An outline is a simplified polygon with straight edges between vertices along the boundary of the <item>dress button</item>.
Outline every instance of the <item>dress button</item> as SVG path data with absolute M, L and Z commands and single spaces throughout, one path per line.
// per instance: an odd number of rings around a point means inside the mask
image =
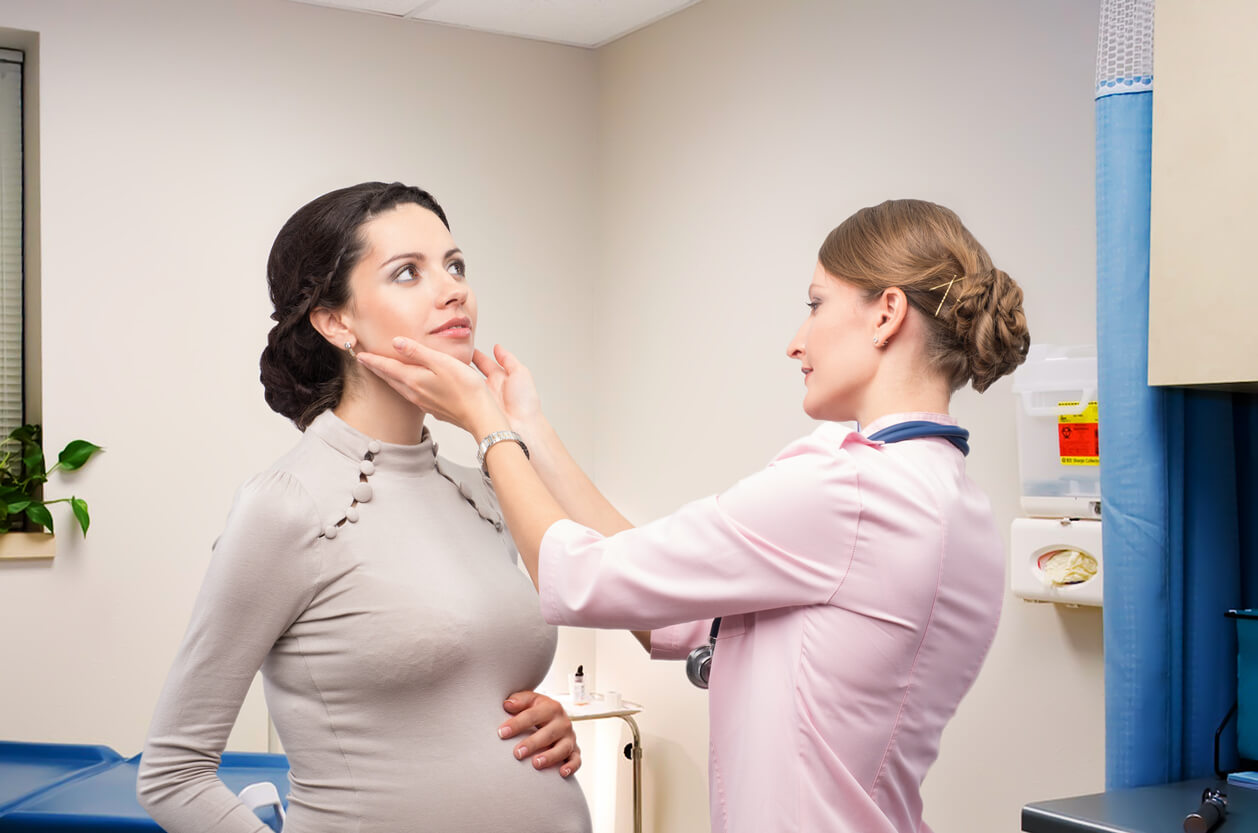
M 338 531 L 338 527 L 334 524 L 330 524 L 325 527 L 324 533 L 326 538 L 330 540 L 336 538 Z
M 370 476 L 370 475 L 374 474 L 374 464 L 368 460 L 364 460 L 360 462 L 360 470 L 362 474 Z
M 368 451 L 373 454 L 379 454 L 381 450 L 381 444 L 375 440 L 371 440 L 368 444 Z
M 353 498 L 360 503 L 365 503 L 370 501 L 373 495 L 373 491 L 370 484 L 360 482 L 353 487 L 352 494 Z
M 346 509 L 346 519 L 351 523 L 357 523 L 360 516 L 357 508 L 352 506 Z

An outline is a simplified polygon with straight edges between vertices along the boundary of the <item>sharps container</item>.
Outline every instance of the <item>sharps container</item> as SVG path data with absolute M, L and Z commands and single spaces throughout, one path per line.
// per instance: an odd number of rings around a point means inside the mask
M 1013 374 L 1013 392 L 1018 397 L 1017 428 L 1022 509 L 1031 517 L 1099 519 L 1101 510 L 1097 385 L 1097 361 L 1095 347 L 1032 344 L 1024 363 Z
M 1229 610 L 1225 616 L 1235 619 L 1238 649 L 1237 660 L 1237 751 L 1241 758 L 1258 761 L 1258 609 Z

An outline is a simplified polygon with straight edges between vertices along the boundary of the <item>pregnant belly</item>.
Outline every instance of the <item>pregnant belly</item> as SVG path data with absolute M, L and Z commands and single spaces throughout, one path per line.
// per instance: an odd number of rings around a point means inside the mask
M 591 824 L 586 801 L 575 777 L 562 778 L 556 768 L 537 772 L 528 761 L 517 761 L 511 754 L 516 742 L 498 739 L 492 727 L 489 732 L 461 732 L 458 741 L 446 736 L 441 743 L 430 737 L 422 745 L 400 737 L 390 743 L 388 754 L 367 756 L 350 762 L 353 783 L 302 783 L 294 763 L 293 787 L 285 833 L 318 833 L 353 830 L 363 833 L 448 833 L 589 833 Z

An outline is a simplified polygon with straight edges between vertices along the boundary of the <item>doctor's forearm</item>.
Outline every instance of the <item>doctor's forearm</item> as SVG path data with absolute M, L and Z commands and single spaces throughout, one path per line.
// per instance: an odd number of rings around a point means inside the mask
M 484 459 L 508 528 L 528 572 L 535 586 L 539 587 L 539 555 L 542 539 L 552 524 L 568 517 L 549 491 L 518 444 L 511 442 L 499 442 L 487 451 Z M 484 435 L 500 428 L 494 427 L 484 431 Z
M 588 477 L 566 448 L 557 433 L 543 417 L 529 427 L 526 434 L 530 449 L 533 466 L 544 484 L 568 516 L 607 537 L 634 526 L 617 510 Z
M 543 416 L 521 431 L 525 434 L 530 448 L 532 464 L 539 477 L 566 514 L 575 521 L 606 536 L 634 527 L 610 502 L 593 483 L 565 447 L 557 433 Z M 651 649 L 651 631 L 632 631 L 632 634 L 649 654 Z

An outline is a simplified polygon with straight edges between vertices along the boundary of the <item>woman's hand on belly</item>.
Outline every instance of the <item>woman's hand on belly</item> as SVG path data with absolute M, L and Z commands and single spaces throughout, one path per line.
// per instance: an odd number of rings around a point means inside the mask
M 500 738 L 509 739 L 532 729 L 532 734 L 521 740 L 513 749 L 514 756 L 521 761 L 532 754 L 532 765 L 539 770 L 560 766 L 560 775 L 567 778 L 582 765 L 573 725 L 561 704 L 550 698 L 533 691 L 522 691 L 511 694 L 504 704 L 504 710 L 513 715 L 500 726 L 498 731 Z

